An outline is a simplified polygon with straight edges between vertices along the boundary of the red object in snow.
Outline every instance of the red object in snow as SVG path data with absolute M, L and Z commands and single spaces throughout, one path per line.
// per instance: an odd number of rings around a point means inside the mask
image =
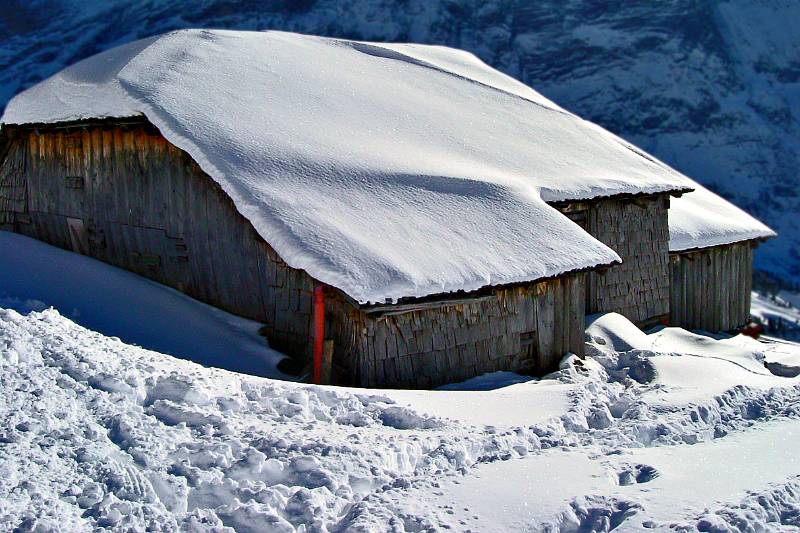
M 762 324 L 754 322 L 750 322 L 740 330 L 741 334 L 751 337 L 757 340 L 763 332 L 764 328 Z
M 313 383 L 317 384 L 321 384 L 325 328 L 325 304 L 324 287 L 321 283 L 314 287 L 314 304 L 313 308 L 314 324 L 313 366 Z

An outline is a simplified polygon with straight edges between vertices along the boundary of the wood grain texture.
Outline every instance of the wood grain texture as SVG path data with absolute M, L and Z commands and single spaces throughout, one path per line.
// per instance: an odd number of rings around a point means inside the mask
M 593 313 L 615 311 L 625 316 L 634 323 L 643 324 L 669 313 L 669 294 L 670 280 L 668 248 L 669 244 L 668 210 L 669 204 L 669 194 L 628 198 L 609 198 L 571 204 L 560 204 L 558 208 L 592 235 L 618 253 L 622 260 L 622 264 L 612 266 L 602 272 L 589 273 L 586 289 L 586 313 Z
M 334 296 L 326 300 L 326 329 L 333 337 L 335 349 L 334 366 L 335 381 L 371 387 L 426 388 L 469 378 L 487 372 L 505 370 L 541 374 L 554 370 L 565 353 L 583 354 L 585 274 L 580 273 L 518 287 L 496 288 L 490 296 L 453 301 L 438 307 L 406 308 L 405 312 L 370 314 L 346 306 L 346 302 Z
M 245 317 L 265 322 L 272 347 L 304 358 L 308 354 L 311 291 L 315 282 L 304 272 L 289 268 L 236 210 L 230 198 L 199 167 L 187 154 L 170 144 L 149 124 L 130 124 L 124 127 L 109 124 L 19 131 L 8 140 L 9 151 L 0 170 L 0 218 L 14 230 L 66 249 L 74 250 L 74 233 L 69 232 L 69 219 L 74 229 L 81 220 L 87 234 L 86 254 L 176 288 L 197 299 Z M 26 228 L 12 214 L 23 211 L 32 223 Z
M 710 248 L 670 254 L 671 287 L 670 292 L 670 324 L 689 329 L 699 329 L 713 332 L 734 330 L 749 322 L 752 284 L 753 262 L 753 242 L 747 241 Z

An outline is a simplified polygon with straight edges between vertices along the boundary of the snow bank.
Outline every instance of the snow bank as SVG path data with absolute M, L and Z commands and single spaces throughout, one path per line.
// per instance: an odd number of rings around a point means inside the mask
M 617 313 L 601 313 L 587 316 L 585 333 L 588 340 L 614 351 L 626 351 L 636 349 L 647 349 L 651 346 L 652 342 L 644 332 L 622 315 Z
M 754 239 L 774 237 L 777 233 L 741 209 L 697 183 L 693 183 L 694 191 L 677 198 L 671 199 L 669 214 L 670 242 L 670 251 L 678 251 L 709 247 Z
M 405 431 L 444 427 L 442 422 L 390 404 L 384 399 L 286 384 L 210 369 L 134 347 L 81 328 L 51 310 L 26 316 L 0 309 L 0 381 L 3 393 L 0 403 L 0 529 L 92 531 L 99 527 L 118 530 L 195 531 L 223 531 L 225 526 L 241 531 L 292 531 L 303 523 L 318 530 L 321 523 L 335 524 L 351 499 L 408 475 L 450 464 L 437 458 L 440 439 L 393 443 L 400 424 Z M 390 433 L 374 432 L 385 427 Z
M 653 405 L 684 405 L 700 402 L 712 395 L 720 395 L 745 383 L 751 388 L 765 390 L 787 384 L 785 377 L 776 375 L 765 366 L 765 353 L 777 351 L 775 347 L 742 335 L 728 338 L 716 338 L 691 332 L 675 327 L 661 328 L 649 334 L 644 333 L 624 317 L 616 313 L 587 316 L 586 336 L 588 353 L 612 368 L 618 366 L 625 368 L 624 375 L 636 381 L 654 386 L 642 395 Z M 782 356 L 790 360 L 794 357 L 800 358 L 800 350 L 796 344 L 788 343 L 782 345 L 786 353 Z
M 174 144 L 187 151 L 233 200 L 237 208 L 290 265 L 343 290 L 362 303 L 530 280 L 617 261 L 619 257 L 544 202 L 631 193 L 651 193 L 691 188 L 686 178 L 610 133 L 563 110 L 467 54 L 423 46 L 383 45 L 318 38 L 286 33 L 184 30 L 122 46 L 78 63 L 12 99 L 1 121 L 10 124 L 68 121 L 90 117 L 121 117 L 143 114 Z
M 668 394 L 654 402 L 652 392 L 691 385 L 691 376 L 676 374 L 676 382 L 632 380 L 635 358 L 707 361 L 708 366 L 691 370 L 698 374 L 737 364 L 729 346 L 708 345 L 718 351 L 711 357 L 660 354 L 639 349 L 620 351 L 592 341 L 596 359 L 565 358 L 561 370 L 544 379 L 486 392 L 432 391 L 404 400 L 402 391 L 364 391 L 286 383 L 207 368 L 129 345 L 79 327 L 53 310 L 22 315 L 10 310 L 0 312 L 0 529 L 42 531 L 149 530 L 164 531 L 378 531 L 467 530 L 602 530 L 674 522 L 698 527 L 705 523 L 790 524 L 800 497 L 796 484 L 796 465 L 789 461 L 800 426 L 800 381 L 773 376 L 774 387 L 756 386 L 747 372 L 731 390 L 698 392 L 690 404 Z M 624 338 L 627 325 L 615 318 L 604 322 L 607 333 Z M 739 459 L 745 461 L 726 484 L 726 465 Z M 690 341 L 666 337 L 662 347 Z M 437 416 L 436 411 L 457 413 L 454 419 Z
M 197 362 L 206 365 L 249 374 L 285 379 L 293 379 L 277 370 L 277 363 L 286 356 L 269 348 L 266 339 L 257 333 L 262 324 L 235 316 L 192 299 L 181 293 L 132 273 L 84 256 L 60 249 L 21 235 L 0 230 L 0 307 L 11 308 L 24 313 L 44 310 L 51 306 L 81 325 L 106 335 L 120 338 L 125 342 Z

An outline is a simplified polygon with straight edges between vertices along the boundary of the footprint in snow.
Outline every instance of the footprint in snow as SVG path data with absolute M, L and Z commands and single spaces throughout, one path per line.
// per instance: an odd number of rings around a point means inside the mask
M 638 465 L 629 466 L 618 472 L 619 484 L 624 486 L 636 484 L 646 483 L 656 478 L 660 475 L 659 471 L 653 467 L 648 465 L 636 464 Z

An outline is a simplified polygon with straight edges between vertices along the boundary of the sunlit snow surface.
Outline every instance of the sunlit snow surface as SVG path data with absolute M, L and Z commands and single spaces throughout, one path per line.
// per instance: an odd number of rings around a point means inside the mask
M 696 182 L 693 192 L 671 200 L 669 209 L 670 251 L 678 251 L 722 245 L 752 239 L 758 239 L 776 237 L 775 232 L 746 212 Z
M 257 333 L 262 324 L 235 316 L 199 302 L 181 293 L 137 275 L 78 254 L 72 253 L 14 233 L 0 231 L 0 307 L 9 308 L 25 313 L 54 307 L 63 315 L 92 330 L 118 338 L 125 342 L 208 365 L 244 373 L 287 379 L 276 367 L 283 355 L 269 348 L 266 340 Z
M 800 467 L 795 455 L 800 435 L 800 379 L 774 376 L 764 368 L 777 346 L 742 337 L 719 340 L 669 327 L 646 335 L 617 314 L 590 317 L 586 361 L 566 357 L 559 372 L 535 381 L 505 373 L 484 376 L 459 386 L 476 390 L 402 391 L 316 387 L 209 368 L 131 345 L 81 327 L 53 310 L 29 311 L 52 303 L 79 321 L 94 322 L 123 338 L 138 330 L 151 332 L 136 342 L 181 343 L 182 332 L 196 327 L 201 338 L 181 348 L 202 350 L 201 361 L 214 365 L 214 346 L 226 366 L 257 355 L 244 332 L 250 327 L 149 281 L 21 237 L 1 233 L 0 300 L 29 314 L 0 309 L 0 530 L 43 531 L 144 530 L 231 531 L 412 531 L 446 529 L 464 531 L 651 529 L 783 530 L 799 525 Z M 800 357 L 800 345 L 779 343 L 782 355 Z M 106 289 L 82 294 L 76 288 L 80 280 Z M 147 304 L 148 297 L 161 306 L 169 321 Z M 15 248 L 31 259 L 8 259 Z M 142 309 L 126 323 L 125 309 Z

